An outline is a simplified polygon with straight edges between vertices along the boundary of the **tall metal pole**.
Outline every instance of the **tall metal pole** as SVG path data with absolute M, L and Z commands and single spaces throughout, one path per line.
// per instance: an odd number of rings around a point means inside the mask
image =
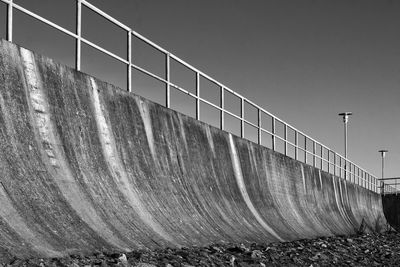
M 13 41 L 13 0 L 12 0 L 8 2 L 7 17 L 7 31 L 6 36 L 8 41 L 11 42 Z
M 377 151 L 381 153 L 381 178 L 384 179 L 384 162 L 386 154 L 388 151 L 389 150 L 382 149 L 382 150 Z M 381 194 L 384 194 L 384 183 L 382 179 L 381 184 Z
M 348 128 L 347 123 L 348 125 L 349 116 L 352 115 L 352 112 L 345 112 L 343 113 L 339 113 L 338 115 L 343 117 L 344 127 L 344 148 L 345 166 L 345 179 L 347 179 L 347 162 L 348 158 L 347 153 L 348 141 L 347 143 L 348 132 Z
M 77 34 L 76 43 L 75 62 L 75 69 L 78 71 L 82 70 L 81 69 L 81 45 L 82 25 L 82 2 L 83 1 L 79 0 L 76 3 L 76 36 Z

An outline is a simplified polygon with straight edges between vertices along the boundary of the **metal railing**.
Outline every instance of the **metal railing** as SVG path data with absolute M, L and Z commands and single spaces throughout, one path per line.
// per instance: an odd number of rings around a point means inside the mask
M 381 194 L 385 195 L 386 194 L 400 194 L 400 177 L 394 177 L 392 178 L 383 178 L 379 179 L 380 183 Z
M 375 192 L 379 192 L 379 182 L 376 177 L 346 158 L 292 126 L 233 90 L 199 70 L 133 30 L 85 0 L 76 0 L 76 31 L 72 32 L 32 12 L 10 0 L 0 0 L 7 4 L 7 41 L 13 41 L 13 13 L 15 9 L 28 15 L 41 22 L 50 26 L 75 39 L 76 46 L 75 53 L 75 70 L 81 70 L 81 48 L 83 43 L 97 50 L 126 65 L 127 69 L 127 90 L 132 93 L 132 70 L 134 69 L 147 75 L 165 84 L 165 104 L 166 108 L 171 108 L 171 89 L 177 90 L 195 99 L 196 105 L 195 117 L 200 121 L 200 104 L 205 103 L 218 110 L 220 129 L 225 130 L 225 115 L 228 114 L 240 121 L 240 136 L 245 138 L 245 126 L 250 126 L 257 129 L 258 143 L 263 145 L 263 134 L 269 136 L 272 150 L 277 150 L 277 142 L 283 143 L 283 154 L 288 155 L 290 147 L 294 152 L 293 158 L 304 162 L 334 175 L 348 180 Z M 126 59 L 121 57 L 86 39 L 82 34 L 82 6 L 91 10 L 120 28 L 126 32 L 128 42 Z M 132 58 L 132 37 L 138 38 L 162 53 L 165 57 L 165 77 L 161 77 L 135 64 Z M 196 74 L 195 79 L 196 88 L 195 94 L 171 82 L 171 58 Z M 201 97 L 200 96 L 201 86 L 200 81 L 201 77 L 216 85 L 220 91 L 219 106 Z M 227 92 L 240 99 L 240 116 L 225 108 L 225 96 Z M 257 124 L 247 120 L 245 116 L 245 105 L 249 105 L 257 109 Z M 262 127 L 262 119 L 265 116 L 271 119 L 270 131 Z M 283 128 L 283 133 L 278 133 L 277 128 L 278 122 Z M 290 140 L 289 131 L 295 137 Z

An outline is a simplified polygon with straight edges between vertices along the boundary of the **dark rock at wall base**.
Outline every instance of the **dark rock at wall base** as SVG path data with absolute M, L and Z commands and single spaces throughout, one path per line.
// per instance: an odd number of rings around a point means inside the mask
M 389 231 L 384 233 L 361 234 L 350 236 L 325 237 L 314 239 L 306 239 L 289 242 L 262 244 L 255 243 L 251 244 L 215 244 L 205 247 L 193 247 L 177 249 L 146 250 L 123 253 L 98 253 L 93 255 L 83 256 L 76 255 L 59 259 L 43 259 L 15 260 L 13 266 L 90 266 L 133 266 L 148 267 L 161 266 L 165 267 L 176 266 L 183 266 L 187 267 L 194 266 L 281 266 L 400 266 L 400 233 Z

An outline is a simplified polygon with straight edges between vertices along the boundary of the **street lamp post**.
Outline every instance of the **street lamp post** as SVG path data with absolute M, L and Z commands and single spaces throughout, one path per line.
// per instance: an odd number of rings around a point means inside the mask
M 388 151 L 389 150 L 382 149 L 382 150 L 377 151 L 381 153 L 381 178 L 384 179 L 384 161 L 386 154 Z M 381 184 L 381 192 L 383 195 L 384 191 L 384 182 L 382 179 Z
M 349 116 L 352 115 L 352 112 L 345 112 L 343 113 L 339 113 L 338 115 L 343 117 L 344 127 L 344 147 L 345 165 L 345 180 L 347 177 L 347 142 L 347 134 L 348 130 L 347 123 L 348 125 Z

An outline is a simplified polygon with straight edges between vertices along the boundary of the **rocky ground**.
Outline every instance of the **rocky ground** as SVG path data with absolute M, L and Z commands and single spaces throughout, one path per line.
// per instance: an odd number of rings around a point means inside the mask
M 128 253 L 99 253 L 87 256 L 75 255 L 60 259 L 40 259 L 20 260 L 16 259 L 4 266 L 66 266 L 70 267 L 87 266 L 121 266 L 126 267 L 130 266 L 147 267 L 161 266 L 165 267 L 182 266 L 303 266 L 400 266 L 400 234 L 396 232 L 387 232 L 380 234 L 362 234 L 354 236 L 345 236 L 320 238 L 311 240 L 300 240 L 286 243 L 254 244 L 249 245 L 239 244 L 211 245 L 207 247 L 196 247 L 176 249 L 169 249 L 150 251 L 135 251 Z

